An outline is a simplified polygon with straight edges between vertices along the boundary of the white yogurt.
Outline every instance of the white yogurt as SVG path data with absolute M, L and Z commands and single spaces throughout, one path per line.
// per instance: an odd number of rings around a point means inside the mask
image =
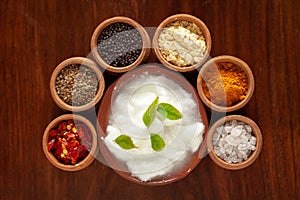
M 143 181 L 148 181 L 159 176 L 166 176 L 173 173 L 179 167 L 185 164 L 189 157 L 187 157 L 198 149 L 203 140 L 202 136 L 205 127 L 198 112 L 198 106 L 192 96 L 178 84 L 162 75 L 150 75 L 145 74 L 134 77 L 135 78 L 125 83 L 126 87 L 121 88 L 116 95 L 112 102 L 112 111 L 107 128 L 107 136 L 103 139 L 109 150 L 115 157 L 126 164 L 127 169 L 117 169 L 120 170 L 127 170 L 135 177 Z M 155 119 L 149 128 L 145 126 L 142 119 L 144 113 L 156 97 L 159 97 L 159 103 L 169 103 L 178 109 L 183 115 L 182 119 L 178 120 L 170 120 L 166 119 L 158 113 Z M 127 150 L 122 149 L 113 141 L 122 134 L 125 134 L 131 137 L 134 143 L 138 148 Z M 158 152 L 154 151 L 151 146 L 150 133 L 158 133 L 164 140 L 166 145 L 164 149 Z

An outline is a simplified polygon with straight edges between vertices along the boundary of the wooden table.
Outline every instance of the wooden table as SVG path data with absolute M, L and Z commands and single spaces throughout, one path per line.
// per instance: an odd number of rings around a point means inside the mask
M 295 199 L 300 196 L 300 141 L 299 82 L 300 44 L 299 40 L 300 30 L 300 2 L 295 0 L 262 0 L 252 1 L 206 0 L 200 1 L 184 0 L 148 1 L 144 0 L 96 1 L 85 0 L 75 1 L 18 1 L 0 1 L 0 92 L 1 111 L 0 116 L 1 151 L 0 174 L 0 199 Z M 164 18 L 177 13 L 188 13 L 197 16 L 206 23 L 212 34 L 212 57 L 225 54 L 234 55 L 244 60 L 251 66 L 256 82 L 255 92 L 250 102 L 241 110 L 234 112 L 250 117 L 261 127 L 264 141 L 261 155 L 250 167 L 237 171 L 231 171 L 219 168 L 207 155 L 187 178 L 166 186 L 150 187 L 134 184 L 122 178 L 111 169 L 96 160 L 86 169 L 76 172 L 64 172 L 52 166 L 43 154 L 41 144 L 43 131 L 51 120 L 64 113 L 54 104 L 49 91 L 50 76 L 55 66 L 65 59 L 74 56 L 88 56 L 90 52 L 90 39 L 95 28 L 102 21 L 110 17 L 121 15 L 131 17 L 146 27 L 156 27 Z M 194 85 L 196 74 L 189 79 Z M 116 77 L 107 76 L 108 83 Z M 152 54 L 148 62 L 155 62 Z

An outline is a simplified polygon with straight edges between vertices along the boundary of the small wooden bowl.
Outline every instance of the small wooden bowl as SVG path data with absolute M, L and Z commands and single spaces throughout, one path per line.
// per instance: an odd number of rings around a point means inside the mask
M 117 79 L 107 90 L 100 105 L 98 114 L 99 130 L 100 137 L 106 137 L 106 130 L 108 123 L 109 117 L 111 113 L 111 106 L 113 95 L 114 88 L 115 88 L 117 83 L 123 85 L 123 80 L 125 81 L 134 77 L 142 74 L 146 72 L 150 75 L 163 75 L 168 78 L 175 81 L 189 92 L 194 99 L 198 105 L 198 111 L 203 123 L 205 127 L 203 134 L 203 139 L 197 151 L 191 157 L 186 165 L 181 167 L 183 169 L 178 172 L 167 175 L 165 178 L 155 178 L 150 181 L 144 182 L 137 178 L 132 176 L 130 172 L 123 171 L 117 169 L 123 169 L 127 167 L 121 164 L 109 150 L 101 139 L 100 143 L 103 143 L 99 147 L 102 153 L 102 154 L 108 165 L 112 167 L 117 174 L 126 179 L 132 182 L 143 185 L 153 186 L 164 185 L 169 184 L 182 179 L 188 175 L 198 165 L 201 160 L 206 154 L 206 138 L 208 127 L 208 122 L 206 114 L 204 107 L 195 90 L 189 83 L 188 81 L 177 73 L 168 69 L 163 68 L 157 65 L 149 64 L 136 69 L 129 72 L 119 78 L 119 83 Z
M 187 72 L 192 71 L 199 68 L 205 61 L 208 57 L 211 50 L 212 43 L 211 36 L 209 30 L 205 24 L 198 18 L 194 16 L 186 14 L 177 14 L 169 17 L 162 21 L 156 30 L 152 41 L 152 45 L 156 56 L 161 63 L 167 67 L 173 70 L 180 72 Z M 190 22 L 194 22 L 200 29 L 205 39 L 206 45 L 206 50 L 204 55 L 202 59 L 199 63 L 189 66 L 185 67 L 180 67 L 173 64 L 167 61 L 162 55 L 160 50 L 159 49 L 158 39 L 161 33 L 166 26 L 171 23 L 180 20 L 188 21 Z
M 56 118 L 52 121 L 49 124 L 45 130 L 43 135 L 42 142 L 43 151 L 46 157 L 50 162 L 52 164 L 56 167 L 62 170 L 67 171 L 77 171 L 83 169 L 87 167 L 94 161 L 97 145 L 97 134 L 91 122 L 85 118 L 79 115 L 71 114 L 65 114 Z M 71 119 L 82 122 L 83 123 L 87 126 L 90 131 L 92 138 L 92 145 L 91 149 L 87 149 L 89 150 L 89 154 L 81 161 L 74 165 L 66 165 L 62 163 L 59 162 L 52 153 L 48 151 L 48 145 L 49 131 L 56 126 L 62 121 L 68 120 Z
M 261 132 L 259 128 L 255 122 L 249 118 L 244 116 L 238 115 L 229 115 L 231 116 L 226 116 L 220 119 L 212 125 L 207 134 L 207 147 L 209 154 L 210 158 L 218 165 L 226 169 L 235 170 L 243 169 L 243 168 L 247 167 L 253 163 L 258 157 L 261 151 L 263 141 Z M 243 122 L 248 125 L 250 125 L 252 129 L 252 133 L 256 138 L 256 150 L 254 150 L 251 154 L 248 159 L 240 163 L 229 163 L 225 161 L 216 155 L 213 149 L 213 146 L 212 139 L 217 127 L 218 127 L 224 124 L 228 121 L 233 121 L 231 120 L 235 120 Z
M 73 57 L 68 59 L 67 59 L 62 62 L 56 67 L 51 76 L 50 83 L 50 89 L 51 95 L 54 101 L 57 105 L 57 106 L 66 111 L 80 112 L 83 111 L 87 110 L 96 105 L 100 100 L 103 94 L 105 86 L 105 82 L 102 74 L 100 70 L 95 62 L 87 58 L 81 57 Z M 94 71 L 97 76 L 99 80 L 99 87 L 97 92 L 93 100 L 88 103 L 84 105 L 78 106 L 73 106 L 68 104 L 61 99 L 58 95 L 55 88 L 56 84 L 56 79 L 62 69 L 72 64 L 78 64 L 83 65 L 89 67 Z
M 230 112 L 235 111 L 242 108 L 243 107 L 248 103 L 252 96 L 254 91 L 255 85 L 255 83 L 253 75 L 251 70 L 247 63 L 246 63 L 240 59 L 232 56 L 226 55 L 221 56 L 215 57 L 206 62 L 202 67 L 198 75 L 197 82 L 197 88 L 199 96 L 206 106 L 210 107 L 209 108 L 218 112 Z M 217 67 L 215 64 L 219 62 L 227 62 L 232 63 L 236 65 L 242 69 L 245 73 L 247 78 L 248 84 L 248 90 L 245 98 L 241 101 L 231 106 L 222 106 L 214 104 L 211 100 L 207 98 L 204 92 L 202 84 L 204 80 L 203 79 L 206 75 L 207 70 L 212 67 Z M 226 98 L 225 95 L 224 98 Z
M 146 61 L 147 60 L 150 53 L 151 43 L 150 38 L 148 34 L 144 28 L 137 22 L 134 20 L 130 18 L 121 16 L 117 16 L 117 17 L 110 18 L 104 21 L 97 26 L 93 33 L 90 44 L 91 48 L 91 51 L 93 56 L 100 66 L 105 70 L 107 70 L 113 73 L 121 73 L 126 72 L 135 68 L 140 64 Z M 143 44 L 142 50 L 139 56 L 136 61 L 129 65 L 124 67 L 115 67 L 108 64 L 103 60 L 97 50 L 97 41 L 103 29 L 111 24 L 117 23 L 118 22 L 122 22 L 131 25 L 138 30 L 141 36 Z

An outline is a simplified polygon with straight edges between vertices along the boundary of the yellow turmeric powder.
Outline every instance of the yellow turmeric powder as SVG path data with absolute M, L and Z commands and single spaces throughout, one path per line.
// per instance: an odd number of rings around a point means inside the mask
M 246 75 L 243 69 L 232 63 L 226 62 L 220 62 L 216 63 L 216 67 L 210 67 L 205 73 L 203 79 L 202 86 L 205 94 L 207 98 L 215 104 L 221 106 L 230 106 L 234 105 L 243 100 L 246 96 L 248 89 L 248 83 Z

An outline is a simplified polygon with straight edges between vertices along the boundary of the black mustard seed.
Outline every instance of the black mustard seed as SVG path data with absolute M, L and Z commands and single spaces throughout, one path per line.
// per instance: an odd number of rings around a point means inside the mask
M 139 56 L 142 50 L 143 43 L 142 42 L 142 38 L 138 30 L 131 25 L 126 23 L 121 22 L 117 22 L 109 25 L 103 29 L 98 38 L 97 43 L 97 50 L 102 59 L 108 64 L 115 67 L 124 67 L 129 65 L 135 62 Z

